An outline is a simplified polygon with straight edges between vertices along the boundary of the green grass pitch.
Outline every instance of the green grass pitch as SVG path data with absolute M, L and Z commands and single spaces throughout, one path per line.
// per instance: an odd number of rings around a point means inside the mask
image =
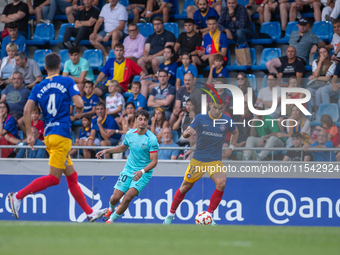
M 152 224 L 108 224 L 41 222 L 7 221 L 0 221 L 0 255 L 16 254 L 33 255 L 54 255 L 79 254 L 84 255 L 115 254 L 123 255 L 127 254 L 150 255 L 204 254 L 261 255 L 271 254 L 276 255 L 286 254 L 293 255 L 325 255 L 340 254 L 340 228 L 326 227 L 299 227 L 269 226 L 216 226 L 174 225 L 168 226 Z

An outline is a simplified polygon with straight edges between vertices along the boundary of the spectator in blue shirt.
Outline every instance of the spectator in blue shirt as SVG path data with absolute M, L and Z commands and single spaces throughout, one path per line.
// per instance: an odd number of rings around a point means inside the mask
M 39 149 L 35 148 L 34 150 L 30 149 L 26 149 L 22 148 L 23 149 L 20 149 L 16 156 L 16 158 L 46 158 L 46 150 L 44 149 Z M 39 138 L 40 135 L 36 127 L 31 127 L 32 133 L 34 137 L 35 141 L 34 146 L 43 146 L 45 145 Z M 27 145 L 27 142 L 23 143 L 20 144 L 24 145 Z
M 87 141 L 86 146 L 116 146 L 118 143 L 121 136 L 119 133 L 119 127 L 116 122 L 114 118 L 106 113 L 106 107 L 104 103 L 100 102 L 96 106 L 96 117 L 92 121 L 92 125 L 91 134 Z M 90 158 L 91 154 L 88 150 L 84 150 L 84 158 Z M 105 158 L 108 159 L 110 155 L 105 153 Z
M 1 59 L 2 59 L 7 56 L 8 56 L 6 49 L 6 47 L 9 43 L 13 42 L 14 43 L 18 46 L 18 51 L 22 51 L 26 53 L 27 57 L 28 56 L 28 52 L 26 42 L 26 38 L 18 33 L 18 26 L 16 23 L 12 22 L 7 25 L 7 27 L 9 35 L 4 38 L 3 38 L 2 42 L 1 55 Z
M 325 130 L 321 130 L 318 134 L 318 142 L 313 143 L 312 145 L 306 144 L 302 147 L 304 151 L 307 151 L 308 148 L 334 148 L 333 144 L 330 140 L 329 142 L 328 134 Z M 312 152 L 314 159 L 313 161 L 321 161 L 323 162 L 336 161 L 336 159 L 334 151 L 314 151 Z
M 181 60 L 183 65 L 177 68 L 176 75 L 176 90 L 177 90 L 182 86 L 184 86 L 184 75 L 188 73 L 191 73 L 193 76 L 193 83 L 196 84 L 198 73 L 197 68 L 193 65 L 191 63 L 191 56 L 189 53 L 185 52 L 181 54 Z
M 224 82 L 227 80 L 225 79 L 229 77 L 228 71 L 226 67 L 223 67 L 224 61 L 223 56 L 219 54 L 215 54 L 217 55 L 214 55 L 214 61 L 213 65 L 210 66 L 210 72 L 208 78 L 208 83 L 212 83 L 214 81 L 218 80 Z
M 223 9 L 218 22 L 218 29 L 225 32 L 228 38 L 228 39 L 232 40 L 235 38 L 236 41 L 241 44 L 246 43 L 247 39 L 251 39 L 254 37 L 254 33 L 252 25 L 247 11 L 245 7 L 237 3 L 237 0 L 227 0 L 227 7 L 223 8 Z M 225 28 L 225 22 L 228 25 Z
M 145 97 L 140 93 L 141 89 L 141 83 L 137 81 L 136 81 L 131 84 L 131 90 L 133 94 L 133 95 L 128 98 L 127 102 L 133 102 L 137 110 L 146 109 L 147 105 L 147 101 Z
M 197 33 L 201 33 L 204 34 L 208 32 L 209 31 L 207 27 L 207 19 L 211 16 L 213 16 L 217 18 L 217 20 L 219 19 L 219 15 L 218 14 L 214 8 L 209 7 L 208 2 L 208 0 L 198 0 L 198 2 L 199 10 L 196 10 L 193 16 L 193 18 L 195 22 L 195 30 Z
M 171 128 L 166 127 L 162 129 L 162 143 L 158 146 L 161 147 L 180 147 L 175 143 L 173 142 L 172 137 L 172 133 L 170 129 Z M 165 150 L 159 149 L 158 155 L 158 159 L 165 160 L 175 160 L 178 158 L 180 150 Z

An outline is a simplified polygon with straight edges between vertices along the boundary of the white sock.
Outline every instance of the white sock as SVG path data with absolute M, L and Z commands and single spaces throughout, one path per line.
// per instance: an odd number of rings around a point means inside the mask
M 173 217 L 175 216 L 175 213 L 171 213 L 170 211 L 169 215 Z
M 207 211 L 207 215 L 208 214 L 212 217 L 213 217 L 213 213 L 211 213 Z

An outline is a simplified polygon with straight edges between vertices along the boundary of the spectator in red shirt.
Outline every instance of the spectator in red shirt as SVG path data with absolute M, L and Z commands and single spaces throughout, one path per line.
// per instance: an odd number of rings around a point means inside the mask
M 31 126 L 36 127 L 38 131 L 39 135 L 39 140 L 44 140 L 44 127 L 45 125 L 43 121 L 41 120 L 40 119 L 41 110 L 40 109 L 38 106 L 35 106 L 32 111 L 31 116 L 32 121 L 31 122 Z

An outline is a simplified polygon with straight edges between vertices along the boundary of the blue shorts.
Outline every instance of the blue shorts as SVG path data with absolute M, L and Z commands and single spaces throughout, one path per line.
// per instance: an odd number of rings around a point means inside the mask
M 138 192 L 138 194 L 141 192 L 148 183 L 152 176 L 152 174 L 147 173 L 143 174 L 141 178 L 136 182 L 137 181 L 133 181 L 133 177 L 130 177 L 124 170 L 120 175 L 114 187 L 114 189 L 117 189 L 125 193 L 131 188 L 135 188 Z

